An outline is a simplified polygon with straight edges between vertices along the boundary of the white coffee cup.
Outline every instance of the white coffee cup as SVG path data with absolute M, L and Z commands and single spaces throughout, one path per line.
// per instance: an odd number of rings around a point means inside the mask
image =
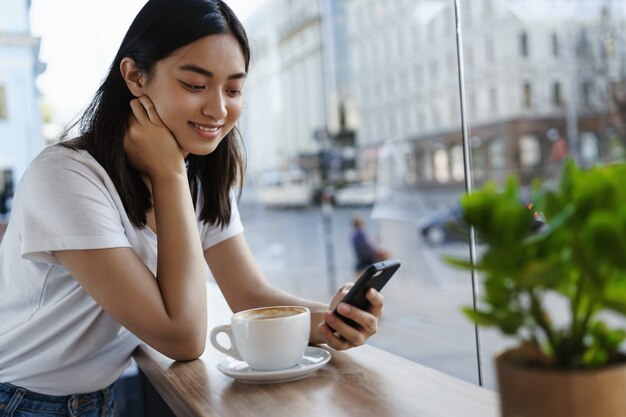
M 236 359 L 247 362 L 252 369 L 260 371 L 270 371 L 284 369 L 295 366 L 303 356 L 309 341 L 310 331 L 310 312 L 308 308 L 297 306 L 273 306 L 253 309 L 239 312 L 232 316 L 230 325 L 224 325 L 216 327 L 210 333 L 210 341 L 216 349 Z M 230 340 L 231 347 L 227 348 L 218 342 L 217 337 L 221 333 L 226 334 Z

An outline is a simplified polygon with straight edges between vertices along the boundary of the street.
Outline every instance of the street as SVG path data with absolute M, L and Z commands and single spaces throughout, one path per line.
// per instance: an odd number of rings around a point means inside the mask
M 472 304 L 471 278 L 468 272 L 456 270 L 443 263 L 441 259 L 443 255 L 466 256 L 469 247 L 462 243 L 447 244 L 434 248 L 424 245 L 418 233 L 416 224 L 405 220 L 371 219 L 372 208 L 334 208 L 332 214 L 332 239 L 326 241 L 322 210 L 316 206 L 304 209 L 265 209 L 244 191 L 240 211 L 248 242 L 265 275 L 272 284 L 300 296 L 326 303 L 343 283 L 355 280 L 353 269 L 354 257 L 350 243 L 351 219 L 358 212 L 366 219 L 366 229 L 370 237 L 389 250 L 392 256 L 401 260 L 402 266 L 383 291 L 385 298 L 385 309 L 377 335 L 370 339 L 370 344 L 425 365 L 474 383 L 478 383 L 474 326 L 461 314 L 460 307 Z M 502 343 L 503 339 L 494 333 L 481 330 L 485 372 L 485 386 L 495 387 L 491 361 L 493 347 Z M 332 242 L 336 278 L 328 272 L 327 243 Z

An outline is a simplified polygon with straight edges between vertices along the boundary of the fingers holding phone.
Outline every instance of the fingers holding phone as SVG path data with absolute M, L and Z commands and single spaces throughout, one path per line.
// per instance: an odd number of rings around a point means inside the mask
M 354 285 L 353 281 L 345 284 L 337 291 L 331 302 L 329 308 L 332 312 L 335 308 L 339 307 L 338 306 L 346 295 L 351 289 Z
M 337 308 L 336 312 L 328 311 L 324 316 L 324 321 L 320 326 L 320 332 L 324 337 L 328 345 L 338 350 L 343 350 L 362 345 L 372 336 L 377 332 L 379 318 L 382 311 L 382 296 L 376 290 L 372 288 L 366 294 L 371 304 L 368 310 L 363 310 L 342 302 Z M 348 318 L 352 324 L 345 322 Z
M 388 260 L 371 265 L 365 270 L 360 278 L 345 295 L 339 304 L 335 308 L 335 302 L 340 294 L 335 296 L 331 305 L 331 311 L 324 314 L 324 320 L 320 326 L 320 332 L 330 347 L 340 350 L 346 349 L 364 344 L 368 338 L 376 333 L 378 321 L 382 313 L 384 300 L 380 291 L 401 265 L 398 260 Z
M 370 288 L 366 293 L 366 297 L 369 303 L 368 311 L 373 315 L 379 319 L 382 315 L 384 300 L 384 296 L 380 292 L 373 288 Z

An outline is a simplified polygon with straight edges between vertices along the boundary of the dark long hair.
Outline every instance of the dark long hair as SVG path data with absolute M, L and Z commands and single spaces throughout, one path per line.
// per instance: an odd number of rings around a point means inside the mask
M 78 126 L 80 135 L 78 139 L 64 142 L 65 146 L 88 151 L 104 168 L 112 180 L 120 196 L 127 214 L 134 225 L 141 228 L 146 226 L 146 213 L 152 206 L 150 192 L 141 177 L 140 173 L 127 163 L 124 148 L 124 138 L 131 113 L 130 102 L 134 97 L 129 90 L 120 72 L 120 63 L 124 57 L 131 57 L 141 73 L 150 74 L 157 62 L 166 58 L 178 49 L 209 35 L 232 34 L 237 40 L 244 56 L 246 73 L 250 63 L 250 50 L 245 30 L 231 9 L 222 0 L 149 0 L 134 19 L 123 40 L 106 77 L 82 116 L 62 133 L 62 139 L 66 138 L 74 127 Z M 240 195 L 245 167 L 245 162 L 240 134 L 234 127 L 211 154 L 205 156 L 191 155 L 187 157 L 187 173 L 194 203 L 198 200 L 198 192 L 202 195 L 200 217 L 203 221 L 223 227 L 229 223 L 231 215 L 230 191 L 238 182 Z

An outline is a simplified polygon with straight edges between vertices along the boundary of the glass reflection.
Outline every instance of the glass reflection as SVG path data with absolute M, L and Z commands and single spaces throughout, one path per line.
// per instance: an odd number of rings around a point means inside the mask
M 484 97 L 490 111 L 482 112 L 482 107 L 468 109 L 472 136 L 481 136 L 487 144 L 485 148 L 471 150 L 485 153 L 480 167 L 474 158 L 472 169 L 477 172 L 484 171 L 486 175 L 474 177 L 479 184 L 489 179 L 501 184 L 508 175 L 516 175 L 527 189 L 533 178 L 542 178 L 548 182 L 556 180 L 563 160 L 569 156 L 584 166 L 623 160 L 624 154 L 626 112 L 624 93 L 626 86 L 626 43 L 624 27 L 626 23 L 626 1 L 584 1 L 474 1 L 462 0 L 463 13 L 483 17 L 482 28 L 464 26 L 465 47 L 487 32 L 492 41 L 483 43 L 484 50 L 475 50 L 477 66 L 465 65 L 467 93 Z M 495 387 L 491 360 L 494 352 L 511 342 L 493 332 L 483 329 L 483 353 L 487 386 Z M 561 308 L 555 301 L 554 310 L 557 317 Z

